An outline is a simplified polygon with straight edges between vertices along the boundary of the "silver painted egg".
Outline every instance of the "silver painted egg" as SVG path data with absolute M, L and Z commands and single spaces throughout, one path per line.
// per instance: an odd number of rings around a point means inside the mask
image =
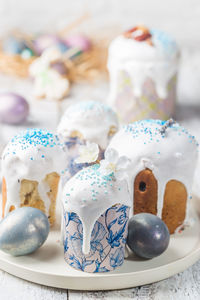
M 1 250 L 11 255 L 16 256 L 26 255 L 31 253 L 35 251 L 43 245 L 48 236 L 49 232 L 49 223 L 48 219 L 45 214 L 41 211 L 35 208 L 29 207 L 23 207 L 17 209 L 10 213 L 1 221 L 0 226 L 0 250 Z
M 29 113 L 29 105 L 25 98 L 15 93 L 7 92 L 3 92 L 5 93 L 0 93 L 0 122 L 10 124 L 18 124 L 23 123 L 26 119 Z

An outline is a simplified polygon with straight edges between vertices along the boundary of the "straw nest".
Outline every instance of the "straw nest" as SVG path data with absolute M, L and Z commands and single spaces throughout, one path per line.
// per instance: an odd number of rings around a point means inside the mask
M 78 56 L 72 59 L 65 59 L 64 62 L 68 70 L 68 76 L 70 81 L 74 82 L 82 80 L 93 80 L 106 73 L 107 48 L 104 41 L 102 43 L 93 41 L 91 49 L 87 51 L 82 53 Z M 27 59 L 23 58 L 19 55 L 11 55 L 4 52 L 0 49 L 0 71 L 5 74 L 25 78 L 29 76 L 29 70 L 30 64 L 38 57 L 34 56 Z

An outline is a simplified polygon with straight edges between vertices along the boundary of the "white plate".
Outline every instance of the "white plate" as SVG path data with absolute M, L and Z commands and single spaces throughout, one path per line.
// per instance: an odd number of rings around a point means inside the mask
M 171 236 L 170 244 L 168 250 L 160 256 L 151 260 L 144 260 L 134 257 L 125 260 L 123 266 L 113 272 L 97 274 L 90 274 L 75 270 L 66 264 L 63 257 L 63 248 L 60 243 L 60 235 L 59 230 L 55 229 L 51 232 L 46 243 L 37 251 L 31 255 L 20 257 L 12 257 L 0 251 L 0 268 L 5 271 L 11 274 L 29 281 L 49 286 L 61 288 L 65 288 L 77 290 L 108 290 L 128 288 L 151 283 L 167 278 L 177 273 L 182 271 L 197 261 L 200 257 L 200 220 L 196 213 L 191 212 L 194 222 L 192 226 L 185 229 L 182 233 Z

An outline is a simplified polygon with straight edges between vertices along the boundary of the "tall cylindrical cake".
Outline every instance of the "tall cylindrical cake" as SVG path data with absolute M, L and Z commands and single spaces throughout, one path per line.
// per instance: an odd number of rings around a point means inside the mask
M 65 112 L 58 126 L 57 131 L 60 137 L 64 140 L 65 144 L 68 149 L 70 157 L 68 164 L 68 179 L 75 174 L 84 167 L 89 166 L 89 163 L 77 163 L 77 158 L 80 153 L 80 146 L 84 146 L 88 143 L 93 145 L 89 145 L 89 149 L 86 150 L 92 153 L 96 152 L 95 148 L 94 143 L 99 146 L 99 152 L 96 158 L 99 160 L 103 158 L 104 152 L 113 135 L 117 132 L 118 128 L 118 119 L 114 111 L 108 106 L 102 103 L 94 101 L 83 101 L 70 106 Z
M 51 224 L 53 224 L 56 216 L 55 214 L 56 202 L 60 177 L 64 170 L 64 163 L 67 159 L 66 149 L 57 136 L 45 130 L 37 129 L 28 129 L 28 130 L 17 135 L 9 142 L 2 155 L 2 175 L 3 179 L 2 188 L 2 217 L 6 216 L 11 211 L 19 207 L 25 206 L 29 206 L 37 208 L 43 211 L 48 217 Z
M 63 198 L 64 222 L 63 226 L 64 248 L 64 256 L 67 263 L 74 268 L 87 272 L 107 272 L 115 269 L 123 264 L 128 227 L 130 201 L 130 197 L 126 180 L 121 180 L 117 179 L 112 171 L 109 175 L 102 174 L 98 164 L 84 169 L 79 172 L 66 183 L 63 192 Z
M 194 136 L 190 134 L 187 130 L 171 119 L 167 121 L 157 120 L 144 120 L 135 122 L 123 127 L 115 136 L 107 148 L 114 149 L 121 155 L 127 156 L 131 161 L 131 167 L 128 172 L 129 178 L 129 187 L 132 199 L 132 214 L 144 213 L 151 213 L 159 216 L 165 222 L 169 229 L 170 233 L 174 233 L 177 228 L 183 227 L 184 223 L 188 216 L 189 201 L 192 195 L 192 190 L 193 180 L 198 154 L 198 144 Z
M 118 114 L 122 122 L 127 123 L 146 118 L 161 119 L 167 119 L 173 116 L 175 112 L 176 92 L 176 83 L 178 67 L 179 53 L 176 43 L 170 36 L 165 33 L 158 30 L 150 29 L 143 26 L 136 26 L 114 39 L 111 43 L 109 49 L 108 64 L 108 68 L 110 76 L 110 90 L 108 102 Z

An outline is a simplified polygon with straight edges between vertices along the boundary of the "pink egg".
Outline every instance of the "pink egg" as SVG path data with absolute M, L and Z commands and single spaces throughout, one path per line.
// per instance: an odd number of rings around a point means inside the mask
M 34 42 L 34 48 L 35 52 L 39 55 L 41 55 L 44 50 L 50 47 L 55 45 L 56 44 L 60 41 L 59 37 L 55 36 L 57 35 L 47 34 L 43 34 L 36 38 Z
M 29 113 L 29 105 L 27 101 L 21 96 L 17 94 L 9 92 L 4 92 L 6 93 L 0 93 L 0 122 L 10 124 L 20 124 L 24 122 L 26 120 Z
M 66 38 L 65 39 L 65 43 L 70 47 L 76 48 L 75 47 L 79 48 L 83 51 L 86 51 L 90 49 L 91 47 L 91 42 L 88 38 L 83 35 L 72 35 L 74 36 L 70 36 Z

